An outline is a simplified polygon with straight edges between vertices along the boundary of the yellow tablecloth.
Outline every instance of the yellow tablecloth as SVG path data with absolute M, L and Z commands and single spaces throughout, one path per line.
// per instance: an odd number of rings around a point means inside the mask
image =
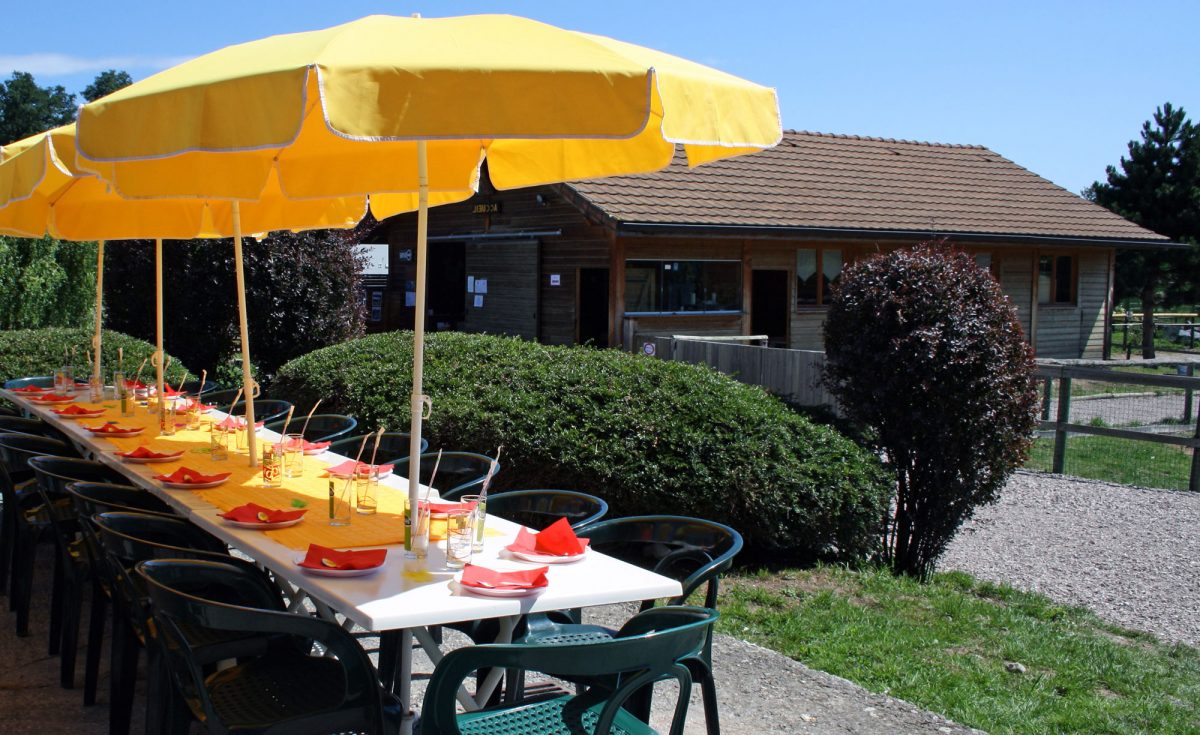
M 378 510 L 374 515 L 353 514 L 349 526 L 336 527 L 328 525 L 330 485 L 332 479 L 334 491 L 341 493 L 347 481 L 326 476 L 324 469 L 345 460 L 329 461 L 320 456 L 304 457 L 304 477 L 283 479 L 281 488 L 263 488 L 261 469 L 248 467 L 247 451 L 230 451 L 228 460 L 215 462 L 210 457 L 210 433 L 213 419 L 203 418 L 201 430 L 188 430 L 178 425 L 175 436 L 160 436 L 157 417 L 142 407 L 135 407 L 133 416 L 121 416 L 117 403 L 91 404 L 77 401 L 84 408 L 108 408 L 107 412 L 98 418 L 78 420 L 85 426 L 96 426 L 112 421 L 123 427 L 139 426 L 145 429 L 141 435 L 124 438 L 102 435 L 121 451 L 129 451 L 143 445 L 156 451 L 185 450 L 179 461 L 146 465 L 160 474 L 168 474 L 183 466 L 208 474 L 231 472 L 230 480 L 216 488 L 193 491 L 223 512 L 252 501 L 266 507 L 289 509 L 303 503 L 308 510 L 304 521 L 290 528 L 265 531 L 271 538 L 288 547 L 303 550 L 311 543 L 337 548 L 361 547 L 404 543 L 404 511 L 407 505 L 406 490 L 385 486 L 379 487 Z M 432 541 L 445 534 L 435 522 L 431 528 Z M 260 440 L 260 446 L 271 443 Z M 177 423 L 185 423 L 182 415 Z

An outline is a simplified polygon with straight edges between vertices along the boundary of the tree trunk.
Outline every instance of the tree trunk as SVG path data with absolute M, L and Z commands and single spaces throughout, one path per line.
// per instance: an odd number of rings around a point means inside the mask
M 1143 359 L 1155 359 L 1154 334 L 1154 319 L 1155 297 L 1157 278 L 1149 276 L 1144 283 L 1141 291 L 1142 317 L 1142 353 Z

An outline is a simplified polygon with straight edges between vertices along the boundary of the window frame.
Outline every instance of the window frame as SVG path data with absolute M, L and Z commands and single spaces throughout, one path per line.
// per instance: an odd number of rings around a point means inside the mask
M 1052 251 L 1038 251 L 1035 277 L 1038 281 L 1037 288 L 1037 304 L 1039 308 L 1073 308 L 1078 306 L 1078 281 L 1079 259 L 1077 254 Z M 1063 300 L 1059 299 L 1059 288 L 1060 260 L 1069 259 L 1070 266 L 1069 283 L 1069 293 L 1067 299 Z M 1050 264 L 1048 293 L 1044 293 L 1040 281 L 1042 274 L 1042 263 L 1043 259 L 1048 259 Z
M 745 295 L 744 293 L 742 273 L 744 269 L 744 261 L 738 258 L 683 258 L 661 257 L 626 257 L 624 261 L 624 276 L 625 288 L 622 306 L 625 315 L 633 317 L 646 316 L 713 316 L 742 315 Z M 708 263 L 731 264 L 737 266 L 736 285 L 736 304 L 733 308 L 682 310 L 629 310 L 628 276 L 630 264 L 641 264 L 656 263 L 658 269 L 657 300 L 660 308 L 664 300 L 664 291 L 667 285 L 667 279 L 663 277 L 665 264 L 698 263 L 703 264 Z
M 839 279 L 847 266 L 852 263 L 851 252 L 846 246 L 828 246 L 822 245 L 817 246 L 796 248 L 792 266 L 792 287 L 794 291 L 792 302 L 793 308 L 797 310 L 810 310 L 827 308 L 829 297 L 826 292 L 824 272 L 825 258 L 825 251 L 836 251 L 840 253 L 841 266 L 838 272 Z M 815 267 L 815 273 L 823 276 L 817 280 L 816 301 L 809 303 L 800 303 L 801 291 L 799 279 L 799 263 L 800 251 L 815 251 L 816 256 Z

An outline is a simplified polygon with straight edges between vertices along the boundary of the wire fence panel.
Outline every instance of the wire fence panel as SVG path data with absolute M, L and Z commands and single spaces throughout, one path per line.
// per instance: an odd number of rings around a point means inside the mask
M 1091 367 L 1039 366 L 1038 374 L 1042 381 L 1042 420 L 1027 468 L 1140 486 L 1186 490 L 1200 490 L 1200 427 L 1196 395 L 1200 390 L 1200 378 L 1194 377 L 1194 364 L 1184 364 L 1182 369 L 1174 365 L 1130 369 L 1126 371 Z

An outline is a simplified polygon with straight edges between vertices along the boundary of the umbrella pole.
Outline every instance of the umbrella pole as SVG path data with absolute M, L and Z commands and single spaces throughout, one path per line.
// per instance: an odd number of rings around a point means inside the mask
M 417 507 L 420 472 L 420 448 L 425 400 L 423 393 L 423 355 L 424 349 L 427 249 L 428 209 L 428 182 L 426 141 L 417 141 L 418 177 L 419 188 L 416 256 L 416 289 L 414 307 L 413 378 L 412 382 L 409 469 L 409 508 Z
M 94 384 L 103 386 L 101 377 L 102 319 L 103 270 L 105 241 L 99 239 L 97 253 L 96 297 L 95 312 L 95 332 L 93 340 L 94 362 L 92 373 Z
M 159 420 L 161 425 L 165 410 L 164 376 L 163 309 L 163 292 L 162 239 L 158 237 L 155 241 L 156 289 L 156 348 L 153 361 L 156 368 L 156 383 Z
M 234 235 L 235 265 L 236 282 L 238 290 L 239 322 L 243 369 L 243 382 L 247 427 L 247 445 L 249 452 L 249 466 L 256 467 L 258 463 L 256 451 L 256 439 L 254 405 L 254 383 L 251 371 L 250 355 L 248 337 L 248 324 L 245 282 L 243 265 L 242 240 L 239 202 L 235 201 L 231 203 Z

